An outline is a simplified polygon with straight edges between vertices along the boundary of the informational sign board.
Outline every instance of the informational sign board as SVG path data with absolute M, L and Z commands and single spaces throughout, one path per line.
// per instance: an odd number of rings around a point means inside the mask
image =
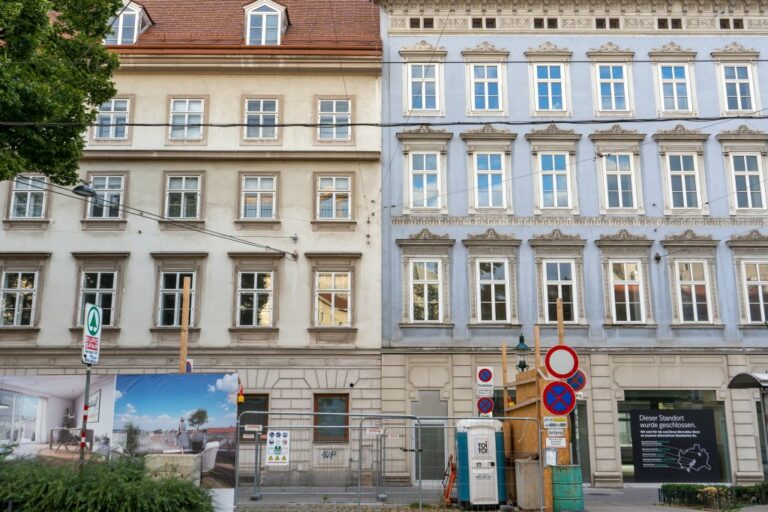
M 545 444 L 546 448 L 566 448 L 566 441 L 564 437 L 555 437 L 557 438 L 547 437 Z
M 93 304 L 85 304 L 84 311 L 82 362 L 88 365 L 96 365 L 99 361 L 101 334 L 102 332 L 102 308 Z
M 576 402 L 575 394 L 573 390 L 566 382 L 556 381 L 548 384 L 544 389 L 542 398 L 542 402 L 546 410 L 551 414 L 565 416 L 569 414 L 575 406 Z
M 492 412 L 494 407 L 494 402 L 491 398 L 485 397 L 481 397 L 477 402 L 477 408 L 481 416 L 485 416 L 487 417 L 492 416 Z
M 549 429 L 545 432 L 549 438 L 556 438 L 560 437 L 564 438 L 565 436 L 565 429 Z
M 556 345 L 549 349 L 545 356 L 545 365 L 549 374 L 559 379 L 566 379 L 573 375 L 578 370 L 578 357 L 576 353 L 571 347 L 564 345 Z
M 290 457 L 290 432 L 283 430 L 273 430 L 269 429 L 267 437 L 266 466 L 285 466 L 289 465 Z
M 575 373 L 570 377 L 565 380 L 577 393 L 583 390 L 586 385 L 586 377 L 585 373 L 581 370 L 577 369 Z
M 721 477 L 713 411 L 709 410 L 630 410 L 630 420 L 635 474 L 634 478 L 636 482 L 721 482 Z
M 477 367 L 476 378 L 476 397 L 493 397 L 494 385 L 493 367 L 483 367 Z
M 548 430 L 551 429 L 565 429 L 567 426 L 567 418 L 563 416 L 543 416 L 543 422 L 544 428 Z

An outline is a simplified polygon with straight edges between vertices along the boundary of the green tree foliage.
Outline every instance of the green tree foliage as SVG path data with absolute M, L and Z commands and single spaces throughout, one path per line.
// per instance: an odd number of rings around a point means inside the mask
M 108 52 L 102 42 L 109 29 L 109 19 L 123 7 L 119 0 L 0 0 L 0 122 L 66 123 L 62 126 L 0 126 L 0 180 L 10 179 L 22 172 L 38 172 L 46 175 L 57 184 L 73 184 L 77 179 L 78 162 L 84 145 L 83 134 L 96 117 L 96 107 L 114 96 L 115 92 L 111 77 L 118 64 L 116 56 Z
M 189 415 L 188 421 L 190 426 L 198 428 L 204 424 L 208 421 L 208 412 L 204 409 L 198 409 Z

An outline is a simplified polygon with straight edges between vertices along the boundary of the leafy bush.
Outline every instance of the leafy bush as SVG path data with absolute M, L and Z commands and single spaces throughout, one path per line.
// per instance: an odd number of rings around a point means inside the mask
M 699 507 L 704 507 L 717 510 L 729 510 L 741 505 L 762 504 L 768 503 L 768 483 L 764 482 L 755 485 L 745 486 L 706 485 L 698 484 L 663 484 L 659 491 L 659 499 L 663 504 Z
M 61 512 L 77 510 L 83 512 L 213 512 L 213 507 L 209 495 L 189 482 L 176 479 L 152 480 L 145 475 L 142 460 L 125 459 L 112 463 L 89 463 L 79 472 L 76 465 L 69 463 L 54 465 L 38 459 L 22 459 L 4 462 L 0 467 L 0 504 L 11 502 L 15 505 L 14 510 L 41 512 Z

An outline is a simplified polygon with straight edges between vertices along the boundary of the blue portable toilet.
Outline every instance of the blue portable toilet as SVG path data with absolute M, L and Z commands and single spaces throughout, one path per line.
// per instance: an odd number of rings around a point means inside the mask
M 459 505 L 464 509 L 486 506 L 496 510 L 499 505 L 506 503 L 504 442 L 501 421 L 489 419 L 465 419 L 457 422 L 457 432 L 456 436 L 457 450 L 457 492 Z

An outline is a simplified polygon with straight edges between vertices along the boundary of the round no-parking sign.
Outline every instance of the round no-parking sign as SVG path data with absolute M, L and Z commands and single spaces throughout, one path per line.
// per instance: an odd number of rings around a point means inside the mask
M 494 407 L 494 403 L 492 399 L 487 397 L 481 397 L 477 402 L 477 407 L 478 411 L 482 414 L 488 414 L 492 412 Z
M 548 384 L 544 389 L 542 398 L 542 402 L 546 410 L 553 415 L 568 415 L 574 409 L 576 402 L 575 394 L 570 385 L 564 382 L 555 381 Z

